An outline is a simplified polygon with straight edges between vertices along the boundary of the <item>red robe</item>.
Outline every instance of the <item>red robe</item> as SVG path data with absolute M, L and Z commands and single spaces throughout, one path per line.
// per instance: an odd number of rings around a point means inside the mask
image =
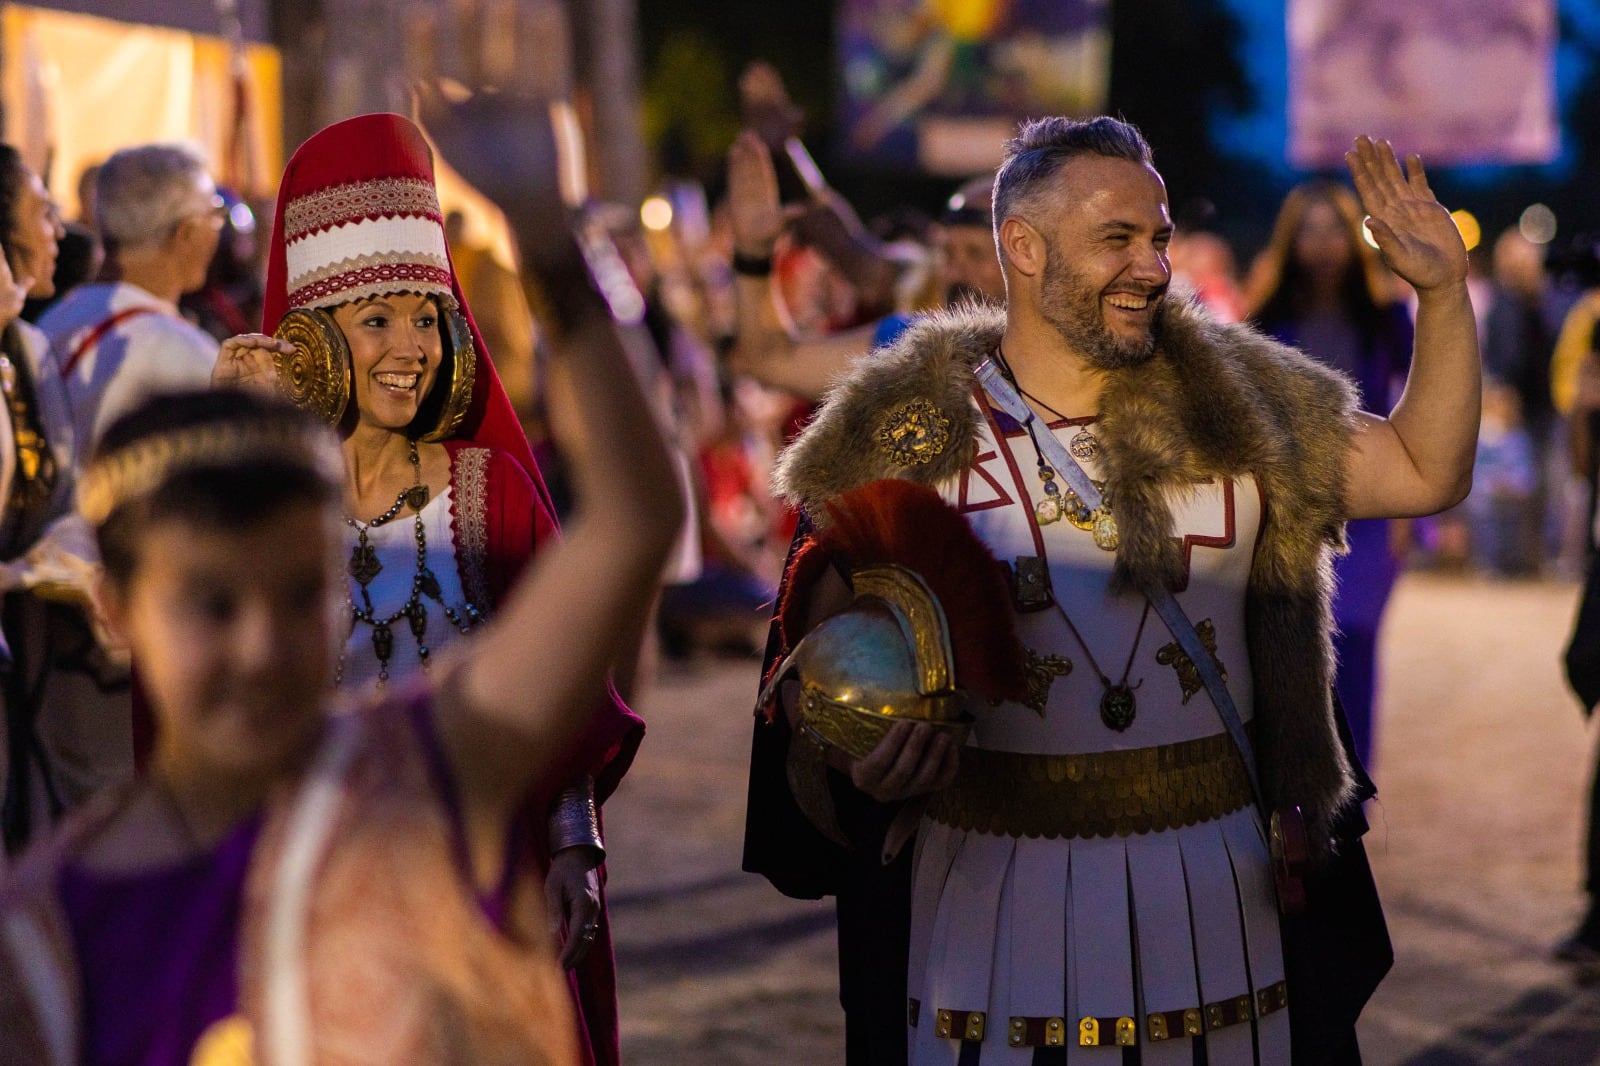
M 462 585 L 469 603 L 489 603 L 491 614 L 503 601 L 538 548 L 559 533 L 535 485 L 520 463 L 504 452 L 463 441 L 448 441 L 445 445 L 451 457 L 452 520 L 455 554 Z M 601 866 L 602 910 L 596 939 L 584 962 L 567 976 L 579 1014 L 582 1061 L 603 1066 L 620 1062 L 614 957 L 604 897 L 605 872 Z M 555 769 L 548 778 L 562 787 L 587 775 L 594 777 L 596 800 L 602 803 L 613 791 L 631 763 L 644 732 L 643 723 L 609 685 L 604 704 L 569 750 L 574 753 L 604 753 L 579 756 Z M 529 799 L 536 831 L 527 835 L 542 878 L 549 868 L 549 856 L 543 816 L 553 797 L 549 793 Z

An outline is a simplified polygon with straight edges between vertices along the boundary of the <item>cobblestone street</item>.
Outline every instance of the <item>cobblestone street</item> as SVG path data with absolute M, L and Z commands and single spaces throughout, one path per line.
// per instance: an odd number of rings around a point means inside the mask
M 1591 738 L 1559 674 L 1559 656 L 1578 594 L 1574 584 L 1410 575 L 1392 599 L 1384 636 L 1385 676 L 1374 773 L 1381 790 L 1368 843 L 1395 941 L 1397 965 L 1362 1019 L 1365 1061 L 1379 1066 L 1513 1063 L 1531 1066 L 1600 1063 L 1600 990 L 1579 986 L 1547 954 L 1580 914 L 1579 857 Z M 831 904 L 788 901 L 758 878 L 738 872 L 755 663 L 699 659 L 689 667 L 666 667 L 641 703 L 651 731 L 637 764 L 607 808 L 625 1059 L 636 1066 L 685 1063 L 832 1063 L 842 1059 Z

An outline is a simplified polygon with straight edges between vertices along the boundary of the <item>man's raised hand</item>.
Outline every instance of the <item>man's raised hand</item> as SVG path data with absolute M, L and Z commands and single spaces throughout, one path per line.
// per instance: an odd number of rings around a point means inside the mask
M 1368 226 L 1387 266 L 1419 292 L 1463 282 L 1467 275 L 1467 251 L 1455 223 L 1429 187 L 1419 155 L 1409 155 L 1403 171 L 1389 142 L 1362 136 L 1344 156 L 1369 219 Z

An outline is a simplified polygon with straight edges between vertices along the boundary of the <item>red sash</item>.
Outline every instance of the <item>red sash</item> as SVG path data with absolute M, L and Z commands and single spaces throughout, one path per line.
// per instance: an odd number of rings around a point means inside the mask
M 157 309 L 147 306 L 135 306 L 118 311 L 102 321 L 86 334 L 83 338 L 72 350 L 60 370 L 60 376 L 64 379 L 70 375 L 85 354 L 102 340 L 108 332 L 124 321 L 145 313 L 155 313 Z

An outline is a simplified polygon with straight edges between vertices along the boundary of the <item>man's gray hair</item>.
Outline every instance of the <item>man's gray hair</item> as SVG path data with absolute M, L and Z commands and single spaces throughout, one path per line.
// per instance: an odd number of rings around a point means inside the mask
M 181 143 L 143 145 L 119 150 L 104 163 L 96 177 L 96 218 L 102 235 L 110 245 L 127 247 L 162 243 L 184 216 L 194 210 L 197 181 L 208 174 L 208 161 L 197 146 Z
M 993 223 L 998 243 L 1000 227 L 1009 216 L 1027 217 L 1036 193 L 1072 159 L 1085 156 L 1121 159 L 1154 168 L 1150 146 L 1134 125 L 1106 116 L 1086 120 L 1053 117 L 1027 121 L 1019 127 L 1017 135 L 1004 145 L 1004 160 L 995 177 L 993 195 Z

